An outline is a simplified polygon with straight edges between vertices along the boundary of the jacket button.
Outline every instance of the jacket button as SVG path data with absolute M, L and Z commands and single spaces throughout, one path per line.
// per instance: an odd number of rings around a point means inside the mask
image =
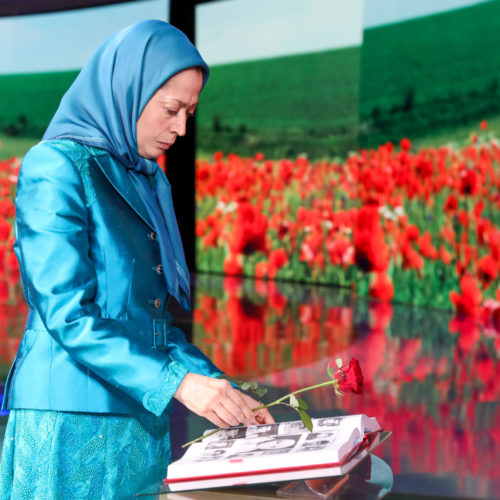
M 157 237 L 156 233 L 153 231 L 151 231 L 148 235 L 149 238 L 154 242 L 156 241 Z
M 160 264 L 154 268 L 157 273 L 157 274 L 161 275 L 165 274 L 164 273 L 163 269 L 162 264 Z

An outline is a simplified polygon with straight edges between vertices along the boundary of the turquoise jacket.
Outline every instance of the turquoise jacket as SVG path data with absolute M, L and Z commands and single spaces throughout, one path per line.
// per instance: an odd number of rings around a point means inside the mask
M 65 140 L 53 140 L 39 143 L 27 153 L 20 170 L 16 200 L 16 239 L 15 250 L 20 266 L 23 290 L 30 309 L 23 338 L 7 380 L 3 408 L 22 408 L 85 412 L 134 414 L 150 412 L 159 415 L 168 407 L 174 393 L 187 372 L 215 376 L 220 372 L 199 349 L 187 342 L 182 332 L 170 324 L 171 317 L 167 312 L 168 298 L 158 244 L 146 210 L 124 168 L 106 151 Z

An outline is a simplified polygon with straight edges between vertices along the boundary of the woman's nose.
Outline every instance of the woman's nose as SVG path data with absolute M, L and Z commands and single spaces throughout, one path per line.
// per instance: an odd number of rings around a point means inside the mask
M 184 116 L 179 116 L 175 123 L 175 133 L 179 136 L 184 136 L 186 133 L 186 126 L 187 118 L 183 117 Z

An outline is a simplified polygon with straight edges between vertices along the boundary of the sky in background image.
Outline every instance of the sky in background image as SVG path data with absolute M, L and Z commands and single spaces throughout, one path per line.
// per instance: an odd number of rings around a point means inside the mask
M 196 7 L 196 42 L 198 49 L 209 65 L 263 59 L 288 55 L 323 51 L 338 48 L 362 45 L 362 22 L 363 0 L 266 0 L 224 0 L 201 4 Z
M 291 54 L 308 53 L 362 44 L 362 29 L 405 20 L 494 0 L 265 0 L 221 0 L 196 6 L 196 38 L 198 48 L 209 64 L 221 64 L 230 62 L 269 58 Z M 169 0 L 138 0 L 121 4 L 63 12 L 0 18 L 0 74 L 7 74 L 73 70 L 81 68 L 93 51 L 112 33 L 139 20 L 153 18 L 169 20 Z
M 142 0 L 101 7 L 73 10 L 65 12 L 48 13 L 0 18 L 0 74 L 13 74 L 75 70 L 80 69 L 99 45 L 111 34 L 125 27 L 145 19 L 159 19 L 168 21 L 169 13 L 169 0 Z
M 263 59 L 287 55 L 322 51 L 345 47 L 362 45 L 362 29 L 401 21 L 465 7 L 491 0 L 291 0 L 221 0 L 200 4 L 196 8 L 196 43 L 201 53 L 209 64 L 215 65 L 243 61 Z

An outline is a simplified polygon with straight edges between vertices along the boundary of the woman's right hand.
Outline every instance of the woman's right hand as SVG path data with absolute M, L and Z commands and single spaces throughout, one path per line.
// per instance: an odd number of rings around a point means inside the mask
M 224 428 L 240 424 L 249 425 L 256 425 L 260 423 L 270 423 L 274 422 L 269 412 L 265 409 L 264 422 L 260 422 L 263 410 L 259 410 L 259 421 L 249 405 L 253 400 L 249 398 L 233 387 L 227 380 L 210 377 L 192 373 L 187 373 L 174 395 L 174 397 L 192 411 L 199 415 L 204 417 L 217 426 Z

